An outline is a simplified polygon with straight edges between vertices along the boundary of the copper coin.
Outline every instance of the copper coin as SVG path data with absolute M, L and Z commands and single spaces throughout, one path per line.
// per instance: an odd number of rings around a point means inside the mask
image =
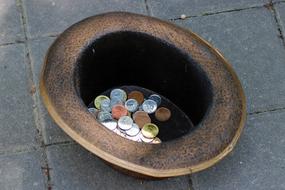
M 171 116 L 171 112 L 168 108 L 162 107 L 161 107 L 157 109 L 155 113 L 155 116 L 157 120 L 163 122 L 168 120 Z
M 128 94 L 128 99 L 134 99 L 140 104 L 142 104 L 144 100 L 144 96 L 142 92 L 138 91 L 133 91 Z
M 128 114 L 128 112 L 126 108 L 122 105 L 116 105 L 114 106 L 113 106 L 112 110 L 112 114 L 113 118 L 118 119 L 122 117 L 123 116 L 129 115 Z
M 138 128 L 142 128 L 146 123 L 151 123 L 151 119 L 147 113 L 143 111 L 138 111 L 133 114 L 133 119 L 135 123 L 140 127 Z

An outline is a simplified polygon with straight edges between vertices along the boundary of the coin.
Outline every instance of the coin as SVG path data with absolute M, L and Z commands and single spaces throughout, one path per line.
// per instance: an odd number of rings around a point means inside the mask
M 102 125 L 111 130 L 114 130 L 117 126 L 117 121 L 113 119 L 105 119 L 107 120 L 103 120 L 101 123 Z
M 171 112 L 168 108 L 162 107 L 161 107 L 157 109 L 155 113 L 155 116 L 158 121 L 162 121 L 163 122 L 168 120 L 171 116 Z
M 130 140 L 136 141 L 137 142 L 141 142 L 141 138 L 140 135 L 141 137 L 140 131 L 137 135 L 133 136 L 128 136 L 127 134 L 126 138 Z
M 142 92 L 138 91 L 133 91 L 129 93 L 128 96 L 129 99 L 134 99 L 139 103 L 137 104 L 142 104 L 144 100 L 144 96 Z
M 153 138 L 146 138 L 141 132 L 140 134 L 140 138 L 142 142 L 149 143 L 153 141 Z
M 148 123 L 144 125 L 141 131 L 141 132 L 143 135 L 144 136 L 147 138 L 152 138 L 156 137 L 159 131 L 159 129 L 155 124 L 151 123 Z
M 110 94 L 110 98 L 112 99 L 116 97 L 123 101 L 126 101 L 127 97 L 127 95 L 125 91 L 121 89 L 113 89 Z
M 120 129 L 124 130 L 128 130 L 129 129 L 132 127 L 133 121 L 131 118 L 132 117 L 126 116 L 122 116 L 118 121 L 118 125 Z
M 126 108 L 122 105 L 115 105 L 112 109 L 112 114 L 113 118 L 118 119 L 123 116 L 129 115 L 128 114 L 128 112 Z
M 119 98 L 117 97 L 113 97 L 110 101 L 110 107 L 113 108 L 114 106 L 120 104 L 118 105 L 123 105 L 123 101 Z
M 102 111 L 104 111 L 111 112 L 110 101 L 110 99 L 103 99 L 101 102 L 101 106 L 100 107 Z
M 134 99 L 128 99 L 125 103 L 125 107 L 128 111 L 133 112 L 134 112 L 138 109 L 138 105 L 139 106 L 137 101 Z
M 160 96 L 156 94 L 152 94 L 151 97 L 150 95 L 148 99 L 155 101 L 157 104 L 158 107 L 161 103 L 161 97 Z
M 147 99 L 149 100 L 145 100 L 142 105 L 142 107 L 143 111 L 147 112 L 149 114 L 154 113 L 156 111 L 157 107 L 157 103 L 153 100 Z
M 107 99 L 108 99 L 110 98 L 104 95 L 100 95 L 96 97 L 94 101 L 94 104 L 97 109 L 101 109 L 101 104 L 102 100 Z
M 157 137 L 155 137 L 151 143 L 154 144 L 160 144 L 161 142 L 161 140 Z
M 104 111 L 99 111 L 97 115 L 97 119 L 101 122 L 108 119 L 113 119 L 111 113 Z
M 142 128 L 146 123 L 150 123 L 151 121 L 151 119 L 147 113 L 143 111 L 138 111 L 134 113 L 133 116 L 134 122 L 140 127 L 138 128 Z
M 135 123 L 133 123 L 131 128 L 130 129 L 125 131 L 128 136 L 136 136 L 140 131 L 140 130 L 139 126 Z
M 126 135 L 127 134 L 123 133 L 122 132 L 120 129 L 116 128 L 112 131 L 119 135 L 123 137 L 126 137 Z
M 98 110 L 95 108 L 88 108 L 88 110 L 92 115 L 96 117 L 98 113 Z

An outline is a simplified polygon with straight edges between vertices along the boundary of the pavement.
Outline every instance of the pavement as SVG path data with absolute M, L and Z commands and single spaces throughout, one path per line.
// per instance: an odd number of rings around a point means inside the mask
M 253 0 L 206 0 L 202 1 L 194 0 L 80 0 L 0 0 L 0 180 L 0 190 L 39 190 L 43 189 L 52 190 L 124 189 L 185 190 L 285 190 L 285 45 L 285 1 Z M 158 17 L 194 31 L 219 49 L 230 62 L 237 73 L 243 86 L 247 97 L 248 117 L 245 129 L 237 145 L 232 153 L 213 167 L 199 173 L 191 175 L 155 181 L 136 179 L 117 172 L 69 138 L 52 120 L 42 104 L 38 89 L 39 75 L 44 56 L 50 44 L 64 29 L 83 18 L 108 11 L 128 11 Z M 180 14 L 185 14 L 187 19 L 180 19 Z

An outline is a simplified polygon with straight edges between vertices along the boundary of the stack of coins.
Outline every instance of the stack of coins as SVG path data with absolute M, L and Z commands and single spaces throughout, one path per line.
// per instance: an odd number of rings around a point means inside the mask
M 157 94 L 153 94 L 146 98 L 142 92 L 138 91 L 133 91 L 127 94 L 123 89 L 116 88 L 112 90 L 109 97 L 104 95 L 100 95 L 95 98 L 94 102 L 94 106 L 88 109 L 91 114 L 104 126 L 110 130 L 121 136 L 134 141 L 141 142 L 157 144 L 162 142 L 157 136 L 159 132 L 159 128 L 154 122 L 153 124 L 149 115 L 154 113 L 157 120 L 162 122 L 166 121 L 171 117 L 171 113 L 169 109 L 165 107 L 159 107 L 161 103 L 161 97 Z

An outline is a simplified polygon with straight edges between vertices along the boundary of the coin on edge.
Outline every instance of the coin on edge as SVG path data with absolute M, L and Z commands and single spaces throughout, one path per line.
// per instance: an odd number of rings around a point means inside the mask
M 101 109 L 101 104 L 102 100 L 107 99 L 108 99 L 110 98 L 104 95 L 100 95 L 96 97 L 94 101 L 94 104 L 97 109 Z
M 143 126 L 147 123 L 151 123 L 151 119 L 147 113 L 143 111 L 138 111 L 133 114 L 133 119 L 135 123 L 140 127 L 138 128 L 143 128 Z
M 138 91 L 133 91 L 129 93 L 128 96 L 129 99 L 134 99 L 140 104 L 142 104 L 144 100 L 144 96 L 142 92 Z
M 115 105 L 112 109 L 112 114 L 113 118 L 118 119 L 122 117 L 123 116 L 129 115 L 128 114 L 128 110 L 122 105 Z
M 169 119 L 171 116 L 171 112 L 168 108 L 164 107 L 161 107 L 157 109 L 155 113 L 155 116 L 157 120 L 163 122 L 169 120 Z
M 133 121 L 131 117 L 127 116 L 122 116 L 118 121 L 118 125 L 120 129 L 125 130 L 127 130 L 131 128 L 133 123 Z
M 145 100 L 142 105 L 142 107 L 143 111 L 147 112 L 149 114 L 154 113 L 156 111 L 157 107 L 157 103 L 153 100 L 147 99 L 149 100 Z
M 156 137 L 159 131 L 159 129 L 155 124 L 151 123 L 148 123 L 144 125 L 141 131 L 144 137 L 145 136 L 147 138 L 152 138 Z
M 151 143 L 154 144 L 160 144 L 162 141 L 157 137 L 155 137 Z

